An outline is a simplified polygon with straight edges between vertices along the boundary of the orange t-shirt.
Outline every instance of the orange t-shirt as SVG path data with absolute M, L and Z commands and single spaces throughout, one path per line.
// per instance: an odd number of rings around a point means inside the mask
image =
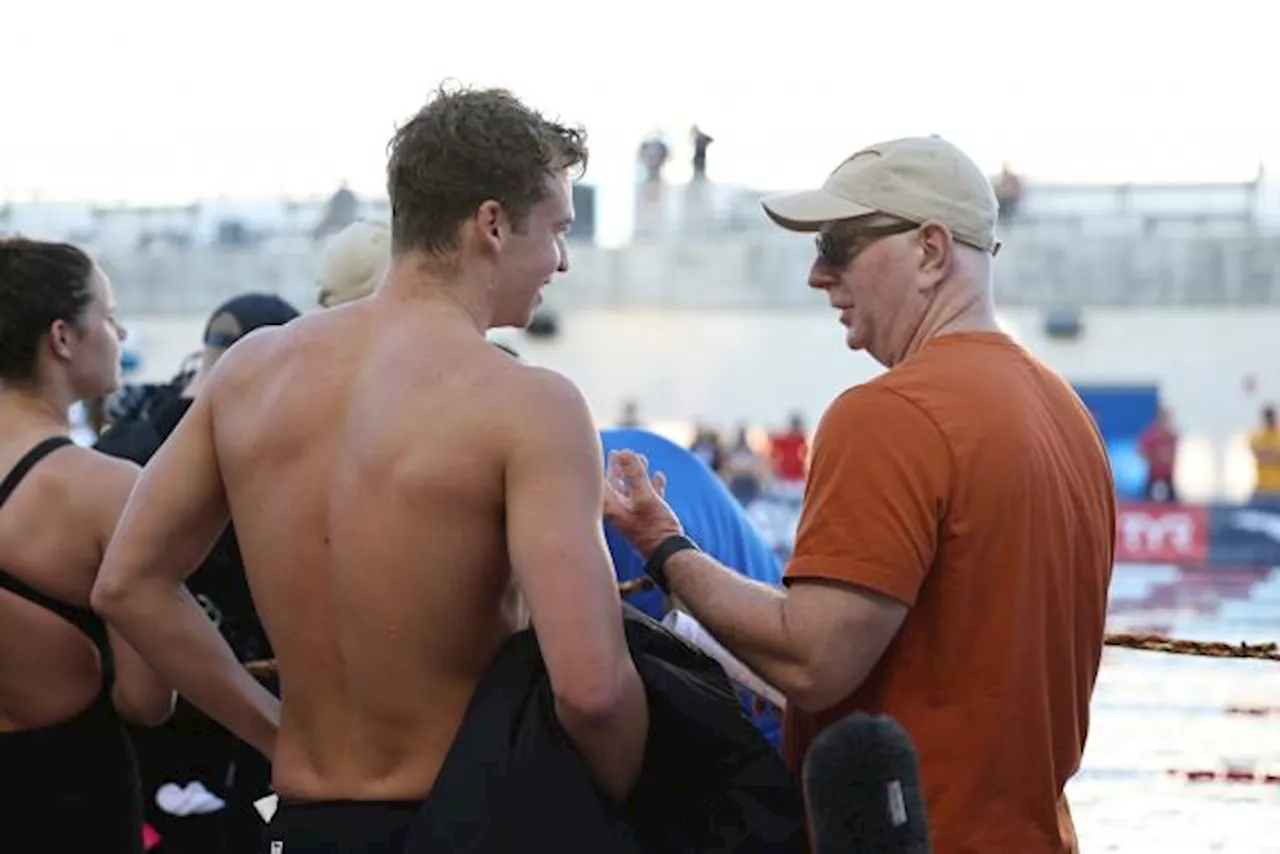
M 829 579 L 854 583 L 897 599 L 912 607 L 898 634 L 863 684 L 848 699 L 817 715 L 789 711 L 785 725 L 787 762 L 796 770 L 818 730 L 854 711 L 889 714 L 907 729 L 919 753 L 931 835 L 938 854 L 1075 852 L 1074 829 L 1063 791 L 1084 750 L 1091 695 L 1100 661 L 1116 530 L 1113 480 L 1105 448 L 1092 418 L 1070 386 L 1006 336 L 996 333 L 962 333 L 938 337 L 886 374 L 842 394 L 825 414 L 816 433 L 805 503 L 786 580 Z

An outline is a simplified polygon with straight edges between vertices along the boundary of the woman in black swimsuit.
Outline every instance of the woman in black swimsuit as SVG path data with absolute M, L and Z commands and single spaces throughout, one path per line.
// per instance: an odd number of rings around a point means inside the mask
M 136 654 L 88 608 L 89 596 L 104 552 L 139 470 L 133 464 L 70 444 L 68 410 L 73 402 L 112 391 L 120 382 L 119 349 L 123 338 L 108 277 L 80 250 L 70 245 L 0 238 L 0 792 L 0 850 L 10 854 L 42 852 L 142 852 L 142 830 L 136 767 L 119 715 L 148 725 L 162 722 L 172 710 L 173 695 Z

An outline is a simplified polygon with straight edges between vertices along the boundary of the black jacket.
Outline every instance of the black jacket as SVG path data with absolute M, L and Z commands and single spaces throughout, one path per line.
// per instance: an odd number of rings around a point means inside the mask
M 405 850 L 409 854 L 436 852 L 642 852 L 804 852 L 803 809 L 799 791 L 779 757 L 743 711 L 720 665 L 634 608 L 624 605 L 626 638 L 649 698 L 650 732 L 642 775 L 626 805 L 616 806 L 592 783 L 584 763 L 557 721 L 549 680 L 533 632 L 520 632 L 504 645 L 476 691 L 430 795 L 419 812 Z

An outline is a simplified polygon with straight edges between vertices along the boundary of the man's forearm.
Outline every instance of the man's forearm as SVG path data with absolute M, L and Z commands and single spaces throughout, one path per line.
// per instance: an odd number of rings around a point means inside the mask
M 100 605 L 105 617 L 170 685 L 217 722 L 270 758 L 273 753 L 279 718 L 279 701 L 247 672 L 212 622 L 184 585 L 162 588 L 149 586 L 130 590 Z
M 582 756 L 596 781 L 615 801 L 621 803 L 630 793 L 643 768 L 649 728 L 649 710 L 646 689 L 630 659 L 624 665 L 619 694 L 615 702 L 584 714 L 557 700 L 556 711 L 562 725 Z
M 751 580 L 726 567 L 707 554 L 686 549 L 668 559 L 665 569 L 671 592 L 700 624 L 709 630 L 725 648 L 786 695 L 804 685 L 805 675 L 802 657 L 789 634 L 786 622 L 786 591 Z

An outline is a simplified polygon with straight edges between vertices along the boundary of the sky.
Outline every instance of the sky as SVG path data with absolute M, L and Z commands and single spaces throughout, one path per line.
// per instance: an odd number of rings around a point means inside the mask
M 795 0 L 784 4 L 700 0 L 611 3 L 593 0 L 459 2 L 366 0 L 356 3 L 227 0 L 199 5 L 148 0 L 8 0 L 4 4 L 5 47 L 0 54 L 0 199 L 79 199 L 140 204 L 183 202 L 198 197 L 267 198 L 324 196 L 345 179 L 359 192 L 380 193 L 387 139 L 443 79 L 508 87 L 544 112 L 587 126 L 594 155 L 587 180 L 600 186 L 605 209 L 628 203 L 638 141 L 653 129 L 664 129 L 675 148 L 670 179 L 687 176 L 688 128 L 696 121 L 714 137 L 708 173 L 717 182 L 783 190 L 818 183 L 839 161 L 864 144 L 898 136 L 936 132 L 953 140 L 993 173 L 1005 161 L 1030 178 L 1049 181 L 1229 181 L 1253 178 L 1261 162 L 1280 170 L 1280 131 L 1267 56 L 1275 29 L 1268 3 L 1227 0 L 1194 5 L 1144 0 L 1075 0 L 1071 3 L 919 0 L 884 4 Z

